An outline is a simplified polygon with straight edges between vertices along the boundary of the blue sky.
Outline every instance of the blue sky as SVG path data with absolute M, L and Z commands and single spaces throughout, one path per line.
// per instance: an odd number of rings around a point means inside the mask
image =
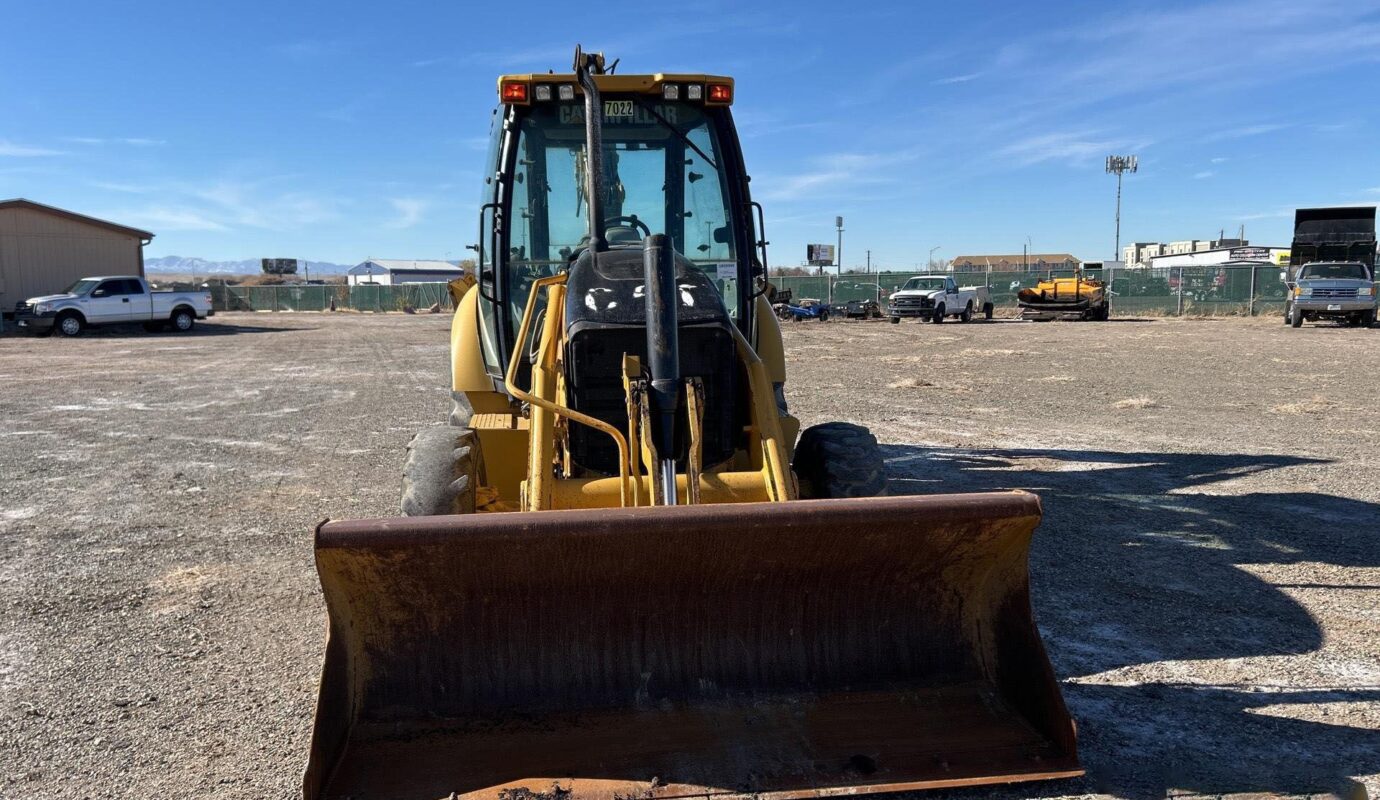
M 697 71 L 731 74 L 739 80 L 735 108 L 756 198 L 765 205 L 774 264 L 799 264 L 808 241 L 832 242 L 834 215 L 845 215 L 844 265 L 860 264 L 868 248 L 876 266 L 912 267 L 939 245 L 938 257 L 983 252 L 1059 251 L 1095 260 L 1112 257 L 1115 180 L 1102 171 L 1109 153 L 1139 153 L 1141 172 L 1126 179 L 1121 241 L 1207 238 L 1245 223 L 1248 239 L 1287 244 L 1293 207 L 1380 202 L 1380 2 L 1343 0 L 1111 3 L 1097 2 L 839 3 L 704 3 L 581 11 L 577 3 L 77 3 L 0 0 L 7 28 L 0 68 L 0 198 L 20 196 L 153 230 L 149 254 L 219 258 L 297 257 L 351 263 L 370 257 L 463 257 L 474 235 L 482 147 L 499 72 L 568 70 L 575 43 L 621 58 L 620 72 Z

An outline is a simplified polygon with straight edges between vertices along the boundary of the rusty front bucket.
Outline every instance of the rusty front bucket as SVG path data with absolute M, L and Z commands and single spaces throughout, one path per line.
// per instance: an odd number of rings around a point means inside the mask
M 739 793 L 785 799 L 1078 776 L 1074 730 L 1031 616 L 1026 553 L 1041 510 L 1033 494 L 1005 493 L 366 520 L 325 523 L 317 532 L 316 557 L 331 624 L 305 788 L 306 798 L 588 797 L 653 798 Z

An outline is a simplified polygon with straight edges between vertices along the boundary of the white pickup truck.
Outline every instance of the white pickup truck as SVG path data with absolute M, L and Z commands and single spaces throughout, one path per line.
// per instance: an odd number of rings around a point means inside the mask
M 975 313 L 982 313 L 987 320 L 993 317 L 993 307 L 988 288 L 984 286 L 958 287 L 951 275 L 919 275 L 911 278 L 889 297 L 889 313 L 891 324 L 898 324 L 903 317 L 914 317 L 937 323 L 943 322 L 946 317 L 957 316 L 964 322 L 969 322 Z
M 100 276 L 79 279 L 63 293 L 31 298 L 18 304 L 15 317 L 18 327 L 37 335 L 46 335 L 55 331 L 65 336 L 78 336 L 86 327 L 102 325 L 142 323 L 146 331 L 153 331 L 168 327 L 181 332 L 191 331 L 196 321 L 214 315 L 211 294 L 206 292 L 151 291 L 145 280 L 136 276 Z

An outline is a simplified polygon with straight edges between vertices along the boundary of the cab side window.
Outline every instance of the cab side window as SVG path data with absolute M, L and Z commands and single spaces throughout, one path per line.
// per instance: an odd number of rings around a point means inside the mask
M 123 287 L 124 281 L 120 280 L 108 280 L 102 282 L 92 293 L 91 297 L 105 297 L 123 294 L 124 290 Z
M 144 290 L 140 281 L 136 279 L 127 279 L 122 282 L 123 286 L 120 293 L 130 295 L 140 295 L 144 294 Z

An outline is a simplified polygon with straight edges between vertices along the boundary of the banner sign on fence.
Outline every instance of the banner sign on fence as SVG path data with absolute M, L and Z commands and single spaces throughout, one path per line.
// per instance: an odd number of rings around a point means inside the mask
M 1270 252 L 1269 248 L 1261 247 L 1238 247 L 1230 249 L 1229 256 L 1232 261 L 1259 261 L 1266 262 L 1270 260 Z

